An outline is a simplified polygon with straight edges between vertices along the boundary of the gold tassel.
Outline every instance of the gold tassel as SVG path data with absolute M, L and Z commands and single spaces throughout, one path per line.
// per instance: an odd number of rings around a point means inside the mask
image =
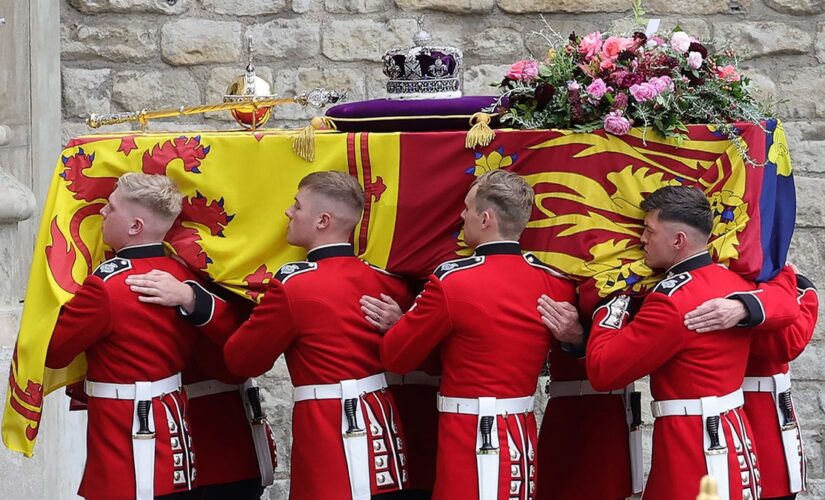
M 712 476 L 706 475 L 701 479 L 700 486 L 700 491 L 695 500 L 719 500 L 716 480 Z
M 301 158 L 308 162 L 313 162 L 315 159 L 315 131 L 325 129 L 336 129 L 334 122 L 330 119 L 326 117 L 314 117 L 308 125 L 298 131 L 292 140 L 292 149 Z
M 495 137 L 495 132 L 490 128 L 491 115 L 481 112 L 479 112 L 472 115 L 469 122 L 472 126 L 468 132 L 465 141 L 465 148 L 469 149 L 473 149 L 478 146 L 488 146 Z

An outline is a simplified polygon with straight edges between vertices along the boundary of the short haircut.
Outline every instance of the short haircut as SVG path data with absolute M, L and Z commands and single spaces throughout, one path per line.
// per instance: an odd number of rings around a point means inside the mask
M 499 225 L 501 236 L 510 239 L 517 240 L 526 226 L 530 218 L 534 199 L 534 192 L 532 188 L 520 175 L 504 170 L 493 170 L 477 178 L 470 187 L 477 187 L 476 196 L 476 211 L 479 213 L 485 210 L 491 209 L 495 212 Z
M 697 230 L 704 236 L 710 236 L 713 226 L 713 214 L 708 200 L 705 194 L 699 189 L 687 186 L 666 186 L 658 189 L 643 200 L 641 207 L 644 211 L 649 212 L 653 210 L 658 210 L 658 216 L 659 220 L 682 223 Z
M 364 191 L 356 179 L 347 173 L 336 171 L 325 171 L 321 172 L 314 172 L 307 175 L 299 182 L 298 189 L 305 189 L 320 195 L 329 200 L 342 204 L 351 210 L 356 219 L 356 224 L 363 211 L 365 202 Z
M 130 172 L 122 175 L 117 182 L 117 187 L 125 198 L 147 209 L 162 218 L 174 220 L 181 213 L 183 196 L 174 182 L 168 177 L 164 175 L 154 175 Z

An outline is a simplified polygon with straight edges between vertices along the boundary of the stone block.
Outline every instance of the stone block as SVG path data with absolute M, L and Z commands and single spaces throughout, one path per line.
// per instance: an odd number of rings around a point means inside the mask
M 825 466 L 823 466 L 823 435 L 821 427 L 817 429 L 806 429 L 803 421 L 802 434 L 803 444 L 805 448 L 807 472 L 810 477 L 822 478 L 825 471 Z M 814 497 L 818 499 L 823 497 Z
M 205 102 L 212 103 L 217 103 L 222 102 L 227 89 L 229 86 L 237 77 L 242 75 L 240 68 L 217 67 L 210 70 L 209 77 L 206 84 L 205 93 Z M 228 111 L 205 113 L 206 118 L 230 122 L 234 123 L 234 119 Z M 268 83 L 272 84 L 272 72 L 270 68 L 264 67 L 256 67 L 256 74 Z M 278 90 L 272 89 L 273 94 Z
M 468 41 L 465 51 L 465 55 L 469 55 L 487 62 L 512 62 L 516 59 L 526 56 L 526 50 L 522 36 L 520 31 L 512 28 L 502 27 L 488 27 L 490 28 L 478 30 Z
M 825 282 L 825 268 L 820 264 L 825 261 L 825 232 L 818 228 L 811 228 L 797 227 L 791 242 L 788 260 L 798 266 L 802 273 L 809 277 L 816 284 L 821 288 Z M 822 308 L 822 313 L 825 313 L 825 308 Z M 822 328 L 825 324 L 820 324 Z
M 822 153 L 825 147 L 825 122 L 815 121 L 789 121 L 783 123 L 795 174 L 804 173 L 825 173 L 825 164 Z
M 790 364 L 792 373 L 795 380 L 816 381 L 822 380 L 825 376 L 823 376 L 822 357 L 825 353 L 825 348 L 818 342 L 812 342 L 799 357 Z
M 713 39 L 713 28 L 711 24 L 703 20 L 689 17 L 676 16 L 664 17 L 661 21 L 660 26 L 657 33 L 661 36 L 668 34 L 677 26 L 690 35 L 695 37 L 699 40 L 706 43 Z
M 247 30 L 247 34 L 253 37 L 256 54 L 263 58 L 290 59 L 295 66 L 306 59 L 316 57 L 320 51 L 320 24 L 299 19 L 276 19 L 267 23 L 250 26 Z
M 485 64 L 474 66 L 467 69 L 464 74 L 464 95 L 496 95 L 499 93 L 497 89 L 490 85 L 500 83 L 504 77 L 509 66 L 509 64 L 498 65 Z
M 802 428 L 819 428 L 821 423 L 825 421 L 825 390 L 820 382 L 796 380 L 795 374 L 791 374 L 794 376 L 793 385 L 793 392 L 794 406 L 802 424 Z
M 825 227 L 825 203 L 821 194 L 825 191 L 825 179 L 796 176 L 795 179 L 797 198 L 797 227 Z
M 730 0 L 726 1 L 706 0 L 682 1 L 662 0 L 651 0 L 644 3 L 645 10 L 649 13 L 654 13 L 659 14 L 667 13 L 682 14 L 692 16 L 718 14 L 745 14 L 750 12 L 753 0 Z M 653 18 L 652 14 L 648 16 Z
M 241 24 L 237 22 L 226 22 L 192 18 L 165 23 L 161 30 L 161 53 L 164 61 L 173 65 L 183 65 L 240 62 L 242 53 L 241 42 Z
M 387 91 L 386 86 L 388 78 L 383 72 L 383 67 L 376 67 L 368 70 L 366 77 L 366 99 L 381 99 L 387 97 Z
M 185 69 L 163 71 L 155 70 L 128 70 L 115 73 L 113 80 L 113 101 L 129 111 L 138 111 L 144 108 L 151 109 L 196 105 L 202 102 L 199 88 L 196 81 L 190 73 Z
M 812 118 L 825 116 L 825 92 L 821 83 L 825 78 L 825 67 L 819 66 L 815 67 L 789 68 L 784 69 L 779 73 L 778 86 L 778 94 L 783 101 L 779 103 L 777 111 L 780 116 L 787 120 L 798 118 Z
M 158 13 L 172 15 L 180 14 L 189 10 L 194 0 L 69 0 L 68 3 L 73 7 L 85 14 L 112 13 L 134 14 L 145 13 Z
M 321 2 L 321 0 L 292 0 L 292 10 L 297 13 L 302 14 L 309 12 L 311 10 L 317 9 Z
M 279 13 L 286 8 L 286 0 L 201 0 L 204 9 L 221 15 L 238 16 L 259 16 Z
M 61 58 L 65 60 L 82 60 L 99 58 L 113 62 L 137 62 L 157 57 L 159 33 L 155 26 L 138 25 L 134 23 L 117 22 L 104 24 L 84 23 L 63 23 L 60 30 L 61 38 Z
M 820 63 L 825 62 L 825 23 L 817 23 L 817 32 L 815 46 L 816 58 Z
M 621 12 L 629 10 L 630 5 L 627 1 L 621 0 L 595 0 L 588 2 L 583 2 L 576 0 L 497 0 L 497 4 L 503 11 L 516 14 L 529 13 L 572 13 L 595 12 Z
M 62 120 L 62 128 L 61 145 L 65 147 L 69 140 L 77 137 L 99 133 L 98 130 L 90 128 L 85 122 L 79 121 Z M 119 132 L 133 130 L 133 126 L 129 124 L 118 124 L 104 127 L 106 132 Z
M 98 69 L 94 70 L 78 68 L 62 68 L 62 79 L 63 111 L 66 116 L 79 117 L 86 117 L 93 113 L 108 113 L 110 109 L 111 94 L 110 81 L 110 69 Z
M 463 14 L 472 13 L 487 13 L 491 11 L 495 4 L 495 0 L 395 0 L 395 4 L 402 10 L 432 10 Z
M 361 60 L 378 61 L 388 49 L 412 46 L 412 38 L 417 29 L 417 21 L 410 19 L 404 19 L 392 20 L 385 23 L 366 19 L 344 20 L 330 22 L 326 27 L 322 43 L 322 51 L 325 56 L 335 61 L 350 61 Z
M 773 22 L 732 22 L 730 23 L 716 23 L 714 27 L 715 40 L 721 45 L 735 48 L 738 56 L 743 59 L 772 55 L 786 54 L 788 55 L 809 53 L 813 40 L 807 32 L 795 26 L 783 23 Z
M 752 86 L 751 91 L 758 101 L 765 102 L 776 102 L 778 98 L 775 83 L 770 76 L 754 68 L 742 67 L 740 72 L 750 79 Z
M 765 4 L 772 9 L 781 13 L 801 16 L 821 14 L 825 9 L 825 2 L 822 0 L 765 0 Z
M 385 12 L 388 8 L 389 0 L 324 0 L 324 7 L 327 12 L 339 14 L 364 13 L 368 13 Z
M 266 498 L 272 500 L 285 500 L 289 498 L 289 478 L 284 479 L 276 479 L 272 485 L 266 489 L 262 498 Z
M 330 90 L 347 91 L 349 102 L 363 100 L 365 96 L 365 74 L 363 70 L 355 69 L 331 68 L 318 69 L 314 68 L 299 68 L 295 70 L 286 70 L 278 71 L 275 76 L 275 87 L 282 96 L 289 96 L 309 91 L 317 87 L 323 87 Z M 301 120 L 306 126 L 312 117 L 323 115 L 324 110 L 309 107 L 303 108 L 297 105 L 284 105 L 276 108 L 273 112 L 273 119 L 278 120 Z

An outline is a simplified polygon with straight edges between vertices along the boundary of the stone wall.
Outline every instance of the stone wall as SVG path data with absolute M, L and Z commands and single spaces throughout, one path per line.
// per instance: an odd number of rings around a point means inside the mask
M 387 48 L 407 45 L 416 29 L 416 18 L 424 14 L 427 28 L 436 41 L 461 46 L 465 52 L 464 90 L 467 95 L 492 93 L 489 84 L 499 80 L 508 64 L 538 45 L 525 35 L 541 26 L 540 13 L 562 34 L 573 30 L 584 33 L 609 26 L 612 21 L 628 14 L 629 0 L 262 0 L 61 0 L 61 25 L 64 138 L 90 132 L 81 122 L 88 114 L 219 102 L 227 85 L 244 67 L 244 41 L 247 34 L 254 36 L 259 74 L 274 83 L 274 91 L 284 96 L 319 86 L 348 90 L 351 101 L 385 96 L 380 57 Z M 817 162 L 825 144 L 825 70 L 819 63 L 825 61 L 825 2 L 818 0 L 771 0 L 693 1 L 650 0 L 645 3 L 650 17 L 660 17 L 665 28 L 679 25 L 697 37 L 745 50 L 742 65 L 760 87 L 763 95 L 783 100 L 777 107 L 788 134 L 797 175 L 799 215 L 792 259 L 819 284 L 825 284 L 825 199 L 819 197 L 825 189 L 825 166 Z M 825 364 L 821 361 L 825 348 L 821 325 L 810 348 L 793 366 L 799 410 L 804 419 L 809 457 L 810 493 L 803 498 L 825 498 L 825 471 L 823 460 L 825 425 Z M 274 417 L 282 467 L 270 498 L 285 498 L 289 447 L 290 382 L 281 364 L 265 377 L 264 389 L 269 413 Z M 235 126 L 227 115 L 218 114 L 150 125 L 154 129 L 177 128 L 223 129 Z M 276 111 L 270 126 L 300 127 L 316 112 L 285 105 Z

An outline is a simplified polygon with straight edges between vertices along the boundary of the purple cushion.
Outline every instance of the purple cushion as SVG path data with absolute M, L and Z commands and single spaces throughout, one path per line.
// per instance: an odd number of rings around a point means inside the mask
M 461 98 L 447 99 L 398 100 L 381 99 L 341 104 L 328 109 L 325 115 L 335 123 L 337 129 L 346 132 L 394 132 L 469 130 L 470 126 L 469 119 L 474 113 L 479 112 L 496 102 L 497 96 L 466 96 Z M 494 118 L 490 124 L 495 127 L 498 121 Z

